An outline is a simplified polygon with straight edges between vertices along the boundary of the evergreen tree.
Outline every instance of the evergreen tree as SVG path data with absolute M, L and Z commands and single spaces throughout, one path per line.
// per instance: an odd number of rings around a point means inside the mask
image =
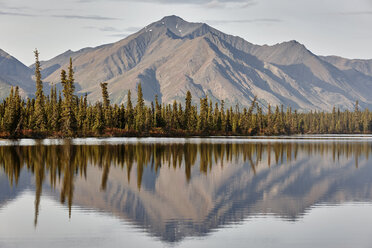
M 51 91 L 51 99 L 50 104 L 51 104 L 50 108 L 51 110 L 51 114 L 50 127 L 52 131 L 58 131 L 60 130 L 60 126 L 61 110 L 60 110 L 58 101 L 57 96 L 57 92 L 56 87 L 53 87 Z
M 208 130 L 208 97 L 206 96 L 205 98 L 201 98 L 200 101 L 200 111 L 198 123 L 198 130 L 202 131 L 203 132 L 207 132 Z
M 108 83 L 106 82 L 102 83 L 100 83 L 102 93 L 103 103 L 103 107 L 107 109 L 108 107 L 109 109 L 110 103 L 109 96 L 107 88 Z
M 101 103 L 97 103 L 94 110 L 95 116 L 93 128 L 93 131 L 98 134 L 102 134 L 104 129 L 104 119 L 103 108 Z
M 35 71 L 36 91 L 35 110 L 34 114 L 35 118 L 35 126 L 34 128 L 38 131 L 46 131 L 47 123 L 47 118 L 45 110 L 45 98 L 43 90 L 43 85 L 41 77 L 41 66 L 39 60 L 39 53 L 37 49 L 36 48 L 34 52 L 35 58 Z
M 62 120 L 63 124 L 62 125 L 62 129 L 65 135 L 68 136 L 74 136 L 76 133 L 77 129 L 77 125 L 75 113 L 75 106 L 74 91 L 75 87 L 74 84 L 74 80 L 73 73 L 74 75 L 72 64 L 72 60 L 70 57 L 70 64 L 68 70 L 68 79 L 66 76 L 66 71 L 64 70 L 61 71 L 61 83 L 63 86 L 63 97 L 64 95 L 63 103 Z
M 134 118 L 133 107 L 131 99 L 131 92 L 132 91 L 128 90 L 127 100 L 126 117 L 126 129 L 128 130 L 133 128 L 134 122 Z
M 144 128 L 145 116 L 144 101 L 143 96 L 141 84 L 139 82 L 137 89 L 137 102 L 135 110 L 136 115 L 135 118 L 135 123 L 136 131 L 140 132 L 143 131 Z
M 100 84 L 102 93 L 103 104 L 104 118 L 104 125 L 107 127 L 111 127 L 113 126 L 112 119 L 112 110 L 110 104 L 109 96 L 107 88 L 108 83 L 105 82 Z
M 154 121 L 155 127 L 164 127 L 164 121 L 161 114 L 162 110 L 161 109 L 161 105 L 159 103 L 158 99 L 158 95 L 155 95 L 155 110 L 154 108 L 155 112 Z
M 184 126 L 186 130 L 192 130 L 192 96 L 190 91 L 187 91 L 185 101 L 185 108 L 183 122 L 184 122 L 183 126 Z
M 12 86 L 11 89 L 10 94 L 6 101 L 5 107 L 4 118 L 4 124 L 5 130 L 9 132 L 11 136 L 15 135 L 17 130 L 19 131 L 21 127 L 22 120 L 21 103 L 21 99 L 19 95 L 19 91 L 18 86 L 14 90 Z

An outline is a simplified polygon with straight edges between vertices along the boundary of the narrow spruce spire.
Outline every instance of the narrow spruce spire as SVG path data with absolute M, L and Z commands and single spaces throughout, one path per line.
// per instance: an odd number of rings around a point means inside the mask
M 43 85 L 41 73 L 41 66 L 39 60 L 39 53 L 37 49 L 36 48 L 34 52 L 35 58 L 35 79 L 36 83 L 35 106 L 35 113 L 34 111 L 35 119 L 35 127 L 37 131 L 46 131 L 46 127 L 47 119 L 46 121 L 45 102 L 45 98 L 43 90 Z

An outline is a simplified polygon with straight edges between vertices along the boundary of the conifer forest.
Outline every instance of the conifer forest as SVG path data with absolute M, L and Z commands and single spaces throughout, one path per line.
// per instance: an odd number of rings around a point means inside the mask
M 49 137 L 77 137 L 100 136 L 197 136 L 266 135 L 319 134 L 359 134 L 372 132 L 372 113 L 367 109 L 361 109 L 356 101 L 354 110 L 341 110 L 335 107 L 331 112 L 317 111 L 312 111 L 304 113 L 293 109 L 289 106 L 268 106 L 264 109 L 255 98 L 249 108 L 242 108 L 238 106 L 227 108 L 223 102 L 213 104 L 208 97 L 200 98 L 200 105 L 193 105 L 191 93 L 187 92 L 184 103 L 175 101 L 171 104 L 160 104 L 157 95 L 149 107 L 145 104 L 141 84 L 137 84 L 137 102 L 133 104 L 129 90 L 125 104 L 110 104 L 108 83 L 101 83 L 102 101 L 94 103 L 89 103 L 86 95 L 78 97 L 75 93 L 74 71 L 71 58 L 67 71 L 62 69 L 60 75 L 60 82 L 63 88 L 61 93 L 56 87 L 52 87 L 49 94 L 44 93 L 39 58 L 39 52 L 35 49 L 35 73 L 36 89 L 35 98 L 23 99 L 20 95 L 19 88 L 15 87 L 11 89 L 9 96 L 0 103 L 0 137 L 11 137 L 15 138 L 28 137 L 38 138 Z

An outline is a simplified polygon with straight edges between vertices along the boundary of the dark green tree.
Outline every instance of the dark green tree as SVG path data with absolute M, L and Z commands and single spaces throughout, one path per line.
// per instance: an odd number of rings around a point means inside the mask
M 132 91 L 128 90 L 127 99 L 127 105 L 125 113 L 126 115 L 126 130 L 129 130 L 133 128 L 134 122 L 134 112 L 131 97 L 131 92 Z
M 63 100 L 62 123 L 62 129 L 64 133 L 64 135 L 69 136 L 73 136 L 76 134 L 77 128 L 77 123 L 75 113 L 75 107 L 76 103 L 74 93 L 75 88 L 74 83 L 74 73 L 72 64 L 72 60 L 70 57 L 70 64 L 68 70 L 68 78 L 66 78 L 66 71 L 62 70 L 61 73 L 61 83 L 63 86 L 63 94 L 64 98 Z
M 34 52 L 35 58 L 35 72 L 36 90 L 35 97 L 36 95 L 35 105 L 35 109 L 34 113 L 35 119 L 35 127 L 34 125 L 35 130 L 40 131 L 46 131 L 47 125 L 47 118 L 45 110 L 45 98 L 43 90 L 43 86 L 41 72 L 41 66 L 39 60 L 39 53 L 37 49 L 36 48 Z
M 137 89 L 137 102 L 135 110 L 135 115 L 136 113 L 135 120 L 135 125 L 136 131 L 140 132 L 144 130 L 145 116 L 145 107 L 142 90 L 141 84 L 139 82 Z

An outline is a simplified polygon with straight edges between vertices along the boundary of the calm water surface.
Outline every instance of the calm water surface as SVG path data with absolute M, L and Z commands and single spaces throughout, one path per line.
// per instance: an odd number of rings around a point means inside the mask
M 203 138 L 180 139 L 148 138 L 139 139 L 129 138 L 58 140 L 20 140 L 16 141 L 0 140 L 0 247 L 227 247 L 372 247 L 372 136 L 300 136 L 271 139 L 265 138 Z

